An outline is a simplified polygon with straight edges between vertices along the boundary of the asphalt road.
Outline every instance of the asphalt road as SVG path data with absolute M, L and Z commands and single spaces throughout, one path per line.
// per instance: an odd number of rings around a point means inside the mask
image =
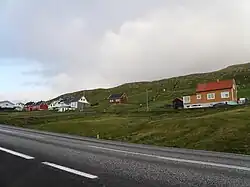
M 48 187 L 52 186 L 89 187 L 136 187 L 183 186 L 187 187 L 214 186 L 232 186 L 239 187 L 243 186 L 250 187 L 250 156 L 222 153 L 171 148 L 166 148 L 117 142 L 100 140 L 38 131 L 18 128 L 0 125 L 0 187 L 37 187 L 44 186 Z

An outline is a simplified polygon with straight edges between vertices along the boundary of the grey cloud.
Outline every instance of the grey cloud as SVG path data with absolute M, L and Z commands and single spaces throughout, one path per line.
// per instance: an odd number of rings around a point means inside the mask
M 61 71 L 58 70 L 56 69 L 51 70 L 53 69 L 49 69 L 43 68 L 45 69 L 40 70 L 42 69 L 38 70 L 38 69 L 23 71 L 22 74 L 22 75 L 27 76 L 35 76 L 33 75 L 38 76 L 49 77 L 53 76 Z
M 96 87 L 107 87 L 131 81 L 147 80 L 163 78 L 195 72 L 215 70 L 227 65 L 248 61 L 250 57 L 250 13 L 250 4 L 248 0 L 224 0 L 204 1 L 196 0 L 192 1 L 176 0 L 156 0 L 118 1 L 114 0 L 72 1 L 47 0 L 41 1 L 23 0 L 6 8 L 5 17 L 9 22 L 0 21 L 0 27 L 5 29 L 0 32 L 2 36 L 0 40 L 0 56 L 24 58 L 41 63 L 42 71 L 24 72 L 24 74 L 38 74 L 46 81 L 50 81 L 49 87 L 56 92 L 63 92 Z
M 41 82 L 43 81 L 28 81 L 30 82 L 25 82 L 22 84 L 23 86 L 34 87 L 39 87 L 49 85 L 49 83 L 50 82 L 46 81 Z

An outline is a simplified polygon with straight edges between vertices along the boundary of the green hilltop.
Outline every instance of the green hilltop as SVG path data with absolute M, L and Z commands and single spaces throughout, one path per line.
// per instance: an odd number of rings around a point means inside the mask
M 127 83 L 113 88 L 105 89 L 84 90 L 71 93 L 64 94 L 60 96 L 49 101 L 50 102 L 59 98 L 64 98 L 73 97 L 80 94 L 84 93 L 89 102 L 96 108 L 100 110 L 109 110 L 110 108 L 107 98 L 112 93 L 121 93 L 125 92 L 128 96 L 128 104 L 121 106 L 129 110 L 144 110 L 146 101 L 146 90 L 148 90 L 149 97 L 149 101 L 150 109 L 153 110 L 162 107 L 166 104 L 170 104 L 172 99 L 176 97 L 181 97 L 187 94 L 192 94 L 195 90 L 197 83 L 200 83 L 210 81 L 214 81 L 218 79 L 222 80 L 235 78 L 238 87 L 239 97 L 250 97 L 250 63 L 245 63 L 243 64 L 233 65 L 217 71 L 205 73 L 201 73 L 193 74 L 165 79 L 153 81 L 143 82 L 139 82 Z

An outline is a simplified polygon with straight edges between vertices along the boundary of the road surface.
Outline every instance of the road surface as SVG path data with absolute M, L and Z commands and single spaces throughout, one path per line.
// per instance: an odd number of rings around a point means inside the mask
M 170 148 L 165 148 L 101 140 L 45 132 L 0 125 L 0 187 L 40 187 L 44 186 L 48 187 L 52 186 L 89 187 L 150 187 L 183 186 L 187 187 L 214 186 L 221 186 L 250 187 L 250 157 L 245 155 L 237 155 L 233 154 L 212 152 Z

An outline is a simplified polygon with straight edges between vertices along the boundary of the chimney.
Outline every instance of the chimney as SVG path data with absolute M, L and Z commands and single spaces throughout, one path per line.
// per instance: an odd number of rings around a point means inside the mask
M 219 82 L 219 79 L 217 79 L 217 82 Z

